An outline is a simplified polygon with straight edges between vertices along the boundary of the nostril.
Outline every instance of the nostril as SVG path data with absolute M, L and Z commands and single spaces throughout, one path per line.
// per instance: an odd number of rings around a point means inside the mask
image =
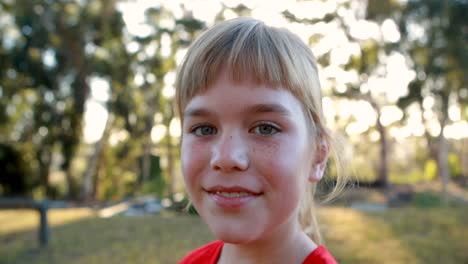
M 249 164 L 248 158 L 246 153 L 235 152 L 232 152 L 228 153 L 224 153 L 219 155 L 215 155 L 211 161 L 211 166 L 213 170 L 220 171 L 228 172 L 231 171 L 239 171 L 246 170 Z
M 217 165 L 215 165 L 211 167 L 216 171 L 220 171 L 221 169 L 221 167 Z

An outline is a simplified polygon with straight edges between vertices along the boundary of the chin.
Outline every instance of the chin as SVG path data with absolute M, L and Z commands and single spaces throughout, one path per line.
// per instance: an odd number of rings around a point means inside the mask
M 252 240 L 247 239 L 243 237 L 228 235 L 222 235 L 220 236 L 216 236 L 218 240 L 220 240 L 224 242 L 224 243 L 235 244 L 245 244 L 250 242 Z
M 255 239 L 252 232 L 246 232 L 249 230 L 241 230 L 243 231 L 235 230 L 229 230 L 224 229 L 218 230 L 212 229 L 212 231 L 217 239 L 230 244 L 245 244 L 251 242 Z

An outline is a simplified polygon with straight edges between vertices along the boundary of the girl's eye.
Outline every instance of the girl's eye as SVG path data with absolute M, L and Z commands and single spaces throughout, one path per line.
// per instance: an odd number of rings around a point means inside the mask
M 217 132 L 216 128 L 215 128 L 211 126 L 206 125 L 202 125 L 197 127 L 196 127 L 190 132 L 198 136 L 206 136 L 214 134 Z
M 267 136 L 273 135 L 279 132 L 279 129 L 272 125 L 266 124 L 262 124 L 255 127 L 254 126 L 253 132 L 260 135 Z

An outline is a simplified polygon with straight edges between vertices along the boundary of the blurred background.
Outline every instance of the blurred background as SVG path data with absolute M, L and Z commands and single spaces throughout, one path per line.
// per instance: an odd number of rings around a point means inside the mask
M 252 16 L 274 26 L 285 27 L 299 35 L 311 48 L 318 59 L 324 96 L 323 102 L 328 124 L 340 140 L 340 151 L 347 162 L 345 173 L 351 177 L 351 182 L 340 198 L 323 206 L 320 214 L 327 246 L 341 263 L 468 263 L 468 50 L 468 0 L 317 0 L 303 1 L 177 0 L 173 1 L 127 0 L 2 0 L 0 4 L 0 210 L 0 263 L 176 263 L 188 250 L 214 239 L 194 211 L 184 212 L 187 200 L 180 171 L 179 149 L 181 124 L 174 110 L 174 84 L 177 68 L 192 41 L 214 23 L 239 16 Z M 47 203 L 50 232 L 49 244 L 40 246 L 38 240 L 39 216 L 36 203 Z M 337 170 L 331 165 L 321 190 L 324 194 L 333 183 Z

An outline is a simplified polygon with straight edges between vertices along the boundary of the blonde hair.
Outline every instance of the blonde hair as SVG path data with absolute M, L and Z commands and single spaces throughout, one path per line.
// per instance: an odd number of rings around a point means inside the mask
M 214 80 L 219 76 L 221 69 L 228 69 L 233 81 L 237 83 L 250 76 L 256 82 L 287 89 L 300 101 L 308 118 L 310 130 L 316 143 L 323 141 L 329 146 L 333 146 L 330 131 L 326 128 L 322 105 L 322 97 L 316 60 L 310 49 L 299 37 L 287 30 L 268 26 L 256 19 L 243 17 L 225 21 L 214 26 L 199 37 L 191 46 L 179 69 L 176 81 L 176 101 L 180 118 L 183 119 L 183 111 L 190 100 L 197 94 L 207 89 Z M 299 215 L 299 219 L 302 227 L 316 243 L 323 243 L 317 221 L 314 199 L 317 184 L 313 184 L 302 201 Z M 327 200 L 337 195 L 343 188 L 346 182 L 339 172 L 336 184 L 332 192 L 328 195 Z

